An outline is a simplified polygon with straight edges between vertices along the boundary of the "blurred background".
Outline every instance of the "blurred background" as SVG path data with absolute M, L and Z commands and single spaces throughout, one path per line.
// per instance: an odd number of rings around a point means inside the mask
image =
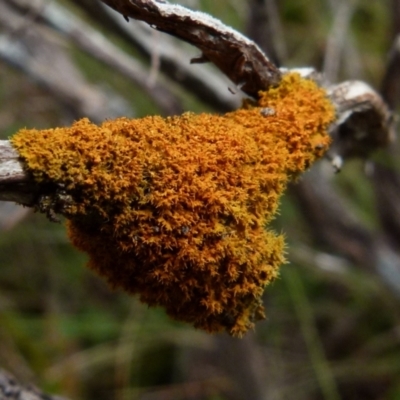
M 288 264 L 281 268 L 281 277 L 265 291 L 267 318 L 242 340 L 222 335 L 209 335 L 169 319 L 161 309 L 150 309 L 122 292 L 115 292 L 85 267 L 86 257 L 69 245 L 63 225 L 50 222 L 44 217 L 10 203 L 0 203 L 0 365 L 23 381 L 34 383 L 46 391 L 81 400 L 187 400 L 380 399 L 400 400 L 400 158 L 396 142 L 372 155 L 371 160 L 348 160 L 341 173 L 335 175 L 329 163 L 323 160 L 288 190 L 273 226 L 286 235 Z M 68 125 L 84 115 L 97 122 L 119 116 L 139 117 L 152 114 L 171 115 L 187 111 L 225 112 L 240 105 L 240 92 L 211 65 L 189 65 L 189 59 L 198 55 L 197 50 L 135 21 L 126 22 L 123 17 L 95 0 L 0 0 L 0 136 L 5 140 L 22 127 L 44 128 Z M 175 3 L 205 11 L 254 39 L 277 64 L 288 67 L 311 66 L 324 71 L 332 82 L 361 78 L 380 91 L 393 109 L 398 106 L 400 94 L 400 0 L 182 0 Z

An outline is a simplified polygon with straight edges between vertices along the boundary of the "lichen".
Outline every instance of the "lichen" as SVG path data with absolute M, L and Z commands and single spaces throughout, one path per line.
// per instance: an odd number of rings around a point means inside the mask
M 89 267 L 106 278 L 113 287 L 121 287 L 152 306 L 162 305 L 172 317 L 210 332 L 225 330 L 235 336 L 242 336 L 264 313 L 261 298 L 265 287 L 278 276 L 278 270 L 284 261 L 284 239 L 267 228 L 277 210 L 279 199 L 289 180 L 296 177 L 324 153 L 330 141 L 326 130 L 334 118 L 334 109 L 322 88 L 296 74 L 287 74 L 278 87 L 261 93 L 258 102 L 246 102 L 242 109 L 223 115 L 196 114 L 188 113 L 178 117 L 163 118 L 154 116 L 131 120 L 124 118 L 104 122 L 100 127 L 83 118 L 70 127 L 45 130 L 21 130 L 11 140 L 26 164 L 26 168 L 37 182 L 62 188 L 70 199 L 62 211 L 68 220 L 68 232 L 73 245 L 89 254 Z

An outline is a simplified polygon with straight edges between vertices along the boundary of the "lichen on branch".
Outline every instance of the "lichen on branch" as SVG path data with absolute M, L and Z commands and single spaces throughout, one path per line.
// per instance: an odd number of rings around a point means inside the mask
M 153 116 L 131 120 L 124 118 L 104 122 L 100 127 L 83 118 L 70 127 L 47 130 L 21 130 L 12 139 L 12 143 L 23 159 L 27 169 L 38 183 L 57 189 L 64 197 L 58 199 L 56 211 L 61 212 L 68 218 L 68 231 L 73 245 L 89 254 L 89 267 L 106 278 L 111 285 L 139 295 L 141 300 L 151 305 L 163 306 L 172 317 L 210 332 L 225 330 L 235 336 L 242 336 L 264 313 L 261 298 L 265 287 L 277 278 L 280 265 L 284 262 L 284 239 L 267 227 L 277 210 L 280 198 L 289 180 L 296 177 L 325 153 L 330 141 L 327 130 L 335 116 L 334 108 L 323 89 L 296 74 L 286 74 L 278 87 L 260 93 L 258 102 L 246 102 L 242 109 L 223 115 L 185 113 L 179 117 L 164 118 Z

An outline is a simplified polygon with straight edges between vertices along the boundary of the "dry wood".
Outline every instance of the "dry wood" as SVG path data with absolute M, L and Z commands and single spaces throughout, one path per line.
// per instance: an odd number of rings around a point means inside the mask
M 227 88 L 227 79 L 215 73 L 215 69 L 202 67 L 195 68 L 188 62 L 193 55 L 193 49 L 180 46 L 178 41 L 173 38 L 156 31 L 146 24 L 132 19 L 128 23 L 123 17 L 105 4 L 100 3 L 100 7 L 93 9 L 93 0 L 71 0 L 86 13 L 86 17 L 96 24 L 100 24 L 104 29 L 112 31 L 118 37 L 129 47 L 138 51 L 147 62 L 152 62 L 156 56 L 160 65 L 160 72 L 165 80 L 178 84 L 183 89 L 214 110 L 220 112 L 227 112 L 238 107 L 238 96 L 233 96 Z
M 101 0 L 106 4 L 122 14 L 126 18 L 132 18 L 144 21 L 157 30 L 170 34 L 199 48 L 202 52 L 199 57 L 192 59 L 192 63 L 212 62 L 244 92 L 253 97 L 257 97 L 260 90 L 264 90 L 280 81 L 281 73 L 256 44 L 236 31 L 224 25 L 218 20 L 204 13 L 191 11 L 183 7 L 169 4 L 163 1 L 149 0 Z
M 7 0 L 13 7 L 6 13 L 5 5 L 0 9 L 5 25 L 10 27 L 23 26 L 27 24 L 26 17 L 18 18 L 15 6 L 23 16 L 27 14 L 36 17 L 40 17 L 38 23 L 29 23 L 18 36 L 23 36 L 25 41 L 33 32 L 44 41 L 43 29 L 39 30 L 36 25 L 40 26 L 45 24 L 47 28 L 55 31 L 67 39 L 78 48 L 95 59 L 103 63 L 111 70 L 125 77 L 131 82 L 147 93 L 158 107 L 162 114 L 172 115 L 181 113 L 183 109 L 180 99 L 164 84 L 160 82 L 150 82 L 148 70 L 137 60 L 124 52 L 111 42 L 107 37 L 72 13 L 66 8 L 56 3 L 46 3 L 45 1 Z M 105 116 L 114 117 L 119 115 L 106 115 L 105 110 L 92 100 L 93 107 L 97 110 L 94 120 L 102 121 Z M 81 95 L 86 95 L 95 89 L 90 87 L 80 91 Z M 67 85 L 72 90 L 77 90 L 80 85 Z M 47 81 L 45 86 L 52 86 L 52 82 Z M 112 99 L 108 98 L 107 107 Z M 83 115 L 93 117 L 89 114 Z M 59 90 L 57 86 L 54 90 Z M 78 107 L 80 102 L 76 102 Z
M 54 100 L 59 102 L 73 119 L 88 117 L 94 121 L 99 122 L 106 118 L 115 118 L 122 115 L 132 116 L 132 110 L 121 96 L 109 89 L 105 90 L 94 84 L 90 83 L 75 64 L 59 37 L 54 31 L 33 22 L 27 16 L 17 12 L 5 2 L 0 1 L 0 23 L 6 33 L 0 36 L 0 59 L 19 69 L 27 76 L 49 92 Z
M 256 97 L 258 92 L 278 83 L 283 73 L 264 54 L 254 42 L 206 14 L 188 10 L 182 7 L 155 0 L 101 0 L 128 18 L 131 17 L 145 21 L 158 30 L 166 32 L 198 47 L 202 52 L 201 56 L 191 62 L 212 62 L 217 66 L 248 95 Z M 329 154 L 336 169 L 340 169 L 344 158 L 352 156 L 365 157 L 373 150 L 388 143 L 393 135 L 393 127 L 391 113 L 379 94 L 366 84 L 358 81 L 349 81 L 341 84 L 326 87 L 337 109 L 338 115 L 337 123 L 331 128 L 334 142 Z M 33 196 L 28 196 L 27 189 L 37 188 L 28 178 L 24 176 L 24 184 L 14 184 L 10 187 L 9 177 L 14 173 L 13 168 L 20 165 L 7 159 L 2 161 L 4 174 L 0 179 L 1 198 L 31 205 Z M 309 74 L 311 70 L 303 70 L 302 73 Z M 1 182 L 5 178 L 7 182 Z
M 332 187 L 325 187 L 328 183 L 320 177 L 309 174 L 298 187 L 297 197 L 315 237 L 319 237 L 333 251 L 344 255 L 360 266 L 369 270 L 376 269 L 383 279 L 390 282 L 396 293 L 400 293 L 398 275 L 390 273 L 390 268 L 385 268 L 384 262 L 395 255 L 388 253 L 385 243 L 361 224 L 352 219 L 346 208 L 331 191 Z M 389 110 L 378 94 L 370 88 L 361 83 L 346 83 L 331 87 L 330 91 L 339 111 L 339 122 L 333 130 L 335 142 L 331 150 L 333 159 L 337 154 L 340 159 L 344 156 L 363 156 L 388 141 L 392 131 L 391 116 Z M 38 189 L 24 172 L 22 164 L 18 160 L 18 156 L 7 141 L 2 141 L 0 145 L 0 198 L 25 204 L 33 204 Z M 187 24 L 195 28 L 199 22 L 193 21 L 189 18 L 171 17 L 170 23 L 158 21 L 167 15 L 153 11 L 161 7 L 171 7 L 160 1 L 114 1 L 108 0 L 104 3 L 113 4 L 114 9 L 129 10 L 126 15 L 136 18 L 152 16 L 159 25 L 150 21 L 157 29 L 169 32 L 185 40 L 189 32 L 179 35 L 179 31 Z M 388 225 L 387 234 L 391 229 L 393 244 L 397 243 L 399 228 L 394 229 L 398 213 L 391 212 L 398 206 L 398 180 L 395 171 L 389 170 L 392 176 L 376 174 L 377 185 L 387 197 L 383 207 Z M 16 388 L 15 383 L 10 383 L 7 376 L 0 372 L 0 400 L 23 398 L 16 395 L 24 392 Z M 233 46 L 234 55 L 231 59 L 236 68 L 235 60 L 241 60 L 254 49 L 246 50 L 245 55 L 237 55 L 237 51 L 246 41 L 242 36 L 239 41 L 244 40 L 239 46 Z M 198 40 L 208 39 L 208 29 L 205 25 L 202 36 L 190 37 L 192 44 L 199 44 Z M 391 95 L 382 96 L 392 104 L 399 98 L 395 89 Z M 243 82 L 235 79 L 242 74 L 239 61 L 233 78 L 239 87 Z M 399 270 L 399 257 L 390 260 L 392 268 Z M 387 83 L 387 88 L 398 88 L 398 78 Z M 233 38 L 228 36 L 217 41 L 226 45 L 229 50 L 229 41 Z M 393 76 L 399 72 L 398 59 L 393 64 Z M 250 82 L 263 81 L 262 78 L 250 76 Z M 142 4 L 144 8 L 141 12 L 134 11 L 138 4 Z M 215 54 L 208 49 L 217 59 L 224 58 L 224 54 Z M 250 86 L 250 94 L 254 95 L 254 86 Z M 225 58 L 222 63 L 225 69 L 228 63 Z M 256 68 L 249 73 L 256 74 L 260 70 Z M 38 396 L 29 398 L 34 400 L 44 398 Z M 206 56 L 196 61 L 207 61 Z M 211 35 L 211 43 L 215 42 L 215 38 Z M 236 41 L 238 36 L 232 36 Z
M 26 205 L 31 205 L 34 201 L 37 191 L 37 187 L 34 182 L 24 170 L 22 162 L 20 161 L 18 153 L 14 150 L 9 142 L 5 140 L 0 140 L 0 201 L 11 201 Z
M 0 400 L 67 400 L 63 397 L 46 394 L 32 385 L 24 385 L 18 382 L 15 377 L 8 373 L 0 369 Z

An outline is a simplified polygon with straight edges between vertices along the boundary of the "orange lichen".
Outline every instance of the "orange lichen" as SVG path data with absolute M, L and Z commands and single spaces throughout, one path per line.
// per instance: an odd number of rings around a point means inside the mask
M 284 261 L 284 239 L 266 228 L 277 209 L 279 199 L 289 179 L 296 176 L 323 154 L 329 144 L 327 128 L 334 118 L 334 110 L 324 91 L 313 82 L 294 74 L 287 74 L 279 86 L 261 94 L 258 103 L 247 102 L 243 108 L 225 115 L 190 114 L 163 119 L 157 116 L 131 120 L 124 118 L 105 122 L 99 127 L 84 119 L 70 127 L 51 130 L 22 130 L 12 138 L 12 142 L 37 182 L 62 187 L 71 199 L 61 210 L 68 218 L 68 230 L 72 243 L 90 255 L 89 267 L 104 276 L 112 285 L 140 295 L 141 300 L 151 305 L 162 305 L 171 316 L 211 332 L 226 330 L 233 335 L 240 336 L 252 326 L 254 321 L 264 316 L 261 298 L 264 288 L 277 277 L 279 267 Z

